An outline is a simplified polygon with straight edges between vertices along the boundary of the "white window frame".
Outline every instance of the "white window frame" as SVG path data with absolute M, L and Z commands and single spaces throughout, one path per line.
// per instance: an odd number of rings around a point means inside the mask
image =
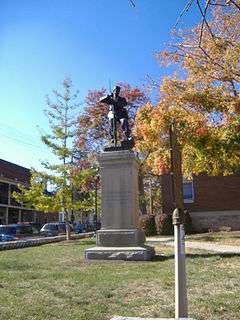
M 184 186 L 184 183 L 191 183 L 192 193 L 192 198 L 190 199 L 184 199 L 184 194 L 183 197 L 183 202 L 186 203 L 193 203 L 194 201 L 194 193 L 193 180 L 184 180 L 183 183 Z

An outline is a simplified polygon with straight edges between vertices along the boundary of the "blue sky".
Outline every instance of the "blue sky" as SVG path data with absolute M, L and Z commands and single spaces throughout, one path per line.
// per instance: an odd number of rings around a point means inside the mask
M 103 86 L 108 87 L 109 78 L 113 84 L 117 82 L 128 82 L 133 85 L 142 85 L 147 74 L 157 79 L 168 72 L 164 69 L 160 69 L 154 58 L 154 53 L 162 48 L 170 39 L 170 31 L 186 2 L 185 0 L 135 0 L 136 8 L 132 7 L 129 0 L 21 0 L 0 0 L 0 106 L 1 110 L 0 125 L 0 158 L 9 161 L 28 167 L 40 168 L 39 160 L 52 159 L 50 154 L 40 141 L 37 125 L 47 131 L 48 125 L 47 120 L 43 113 L 45 105 L 45 96 L 53 89 L 58 89 L 65 76 L 70 76 L 73 81 L 74 87 L 80 91 L 80 99 L 83 101 L 88 89 L 96 89 Z M 183 21 L 184 25 L 190 25 L 198 20 L 197 10 L 193 8 L 185 17 Z

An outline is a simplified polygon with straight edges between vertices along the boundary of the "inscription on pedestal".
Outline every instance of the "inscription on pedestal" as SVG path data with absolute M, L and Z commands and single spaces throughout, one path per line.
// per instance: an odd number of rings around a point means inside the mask
M 127 150 L 123 151 L 103 152 L 98 158 L 100 167 L 102 191 L 102 228 L 97 233 L 97 247 L 92 249 L 86 249 L 86 259 L 112 259 L 135 260 L 149 260 L 154 256 L 154 251 L 151 247 L 144 246 L 145 238 L 144 232 L 138 229 L 139 210 L 138 187 L 138 164 L 132 151 Z M 114 248 L 114 254 L 110 251 L 106 248 Z

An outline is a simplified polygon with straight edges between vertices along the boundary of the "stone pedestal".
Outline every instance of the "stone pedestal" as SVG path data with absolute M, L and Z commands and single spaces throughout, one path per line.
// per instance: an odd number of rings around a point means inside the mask
M 85 250 L 85 257 L 88 259 L 148 260 L 152 259 L 154 252 L 153 248 L 144 245 L 145 239 L 144 231 L 138 229 L 139 210 L 138 189 L 138 165 L 134 153 L 128 150 L 122 150 L 120 151 L 111 151 L 103 152 L 98 158 L 100 167 L 102 190 L 102 226 L 101 230 L 97 231 L 97 247 Z

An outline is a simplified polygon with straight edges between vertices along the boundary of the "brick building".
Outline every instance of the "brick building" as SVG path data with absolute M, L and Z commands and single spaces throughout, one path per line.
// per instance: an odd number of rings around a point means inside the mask
M 193 226 L 196 231 L 218 230 L 222 227 L 231 227 L 232 230 L 240 230 L 240 175 L 224 176 L 209 176 L 205 174 L 202 174 L 198 176 L 194 176 L 192 181 L 185 181 L 183 185 L 183 189 L 184 205 L 186 209 L 188 209 L 192 218 Z M 164 175 L 162 178 L 162 208 L 163 212 L 170 213 L 173 211 L 173 198 L 171 184 L 171 179 L 170 175 Z
M 29 184 L 31 174 L 29 169 L 12 163 L 4 160 L 0 159 L 0 224 L 8 224 L 20 222 L 35 222 L 43 224 L 49 221 L 58 221 L 58 214 L 49 214 L 41 213 L 37 211 L 32 208 L 27 207 L 22 204 L 16 202 L 12 195 L 13 191 L 18 191 L 17 185 L 20 183 L 26 186 Z

